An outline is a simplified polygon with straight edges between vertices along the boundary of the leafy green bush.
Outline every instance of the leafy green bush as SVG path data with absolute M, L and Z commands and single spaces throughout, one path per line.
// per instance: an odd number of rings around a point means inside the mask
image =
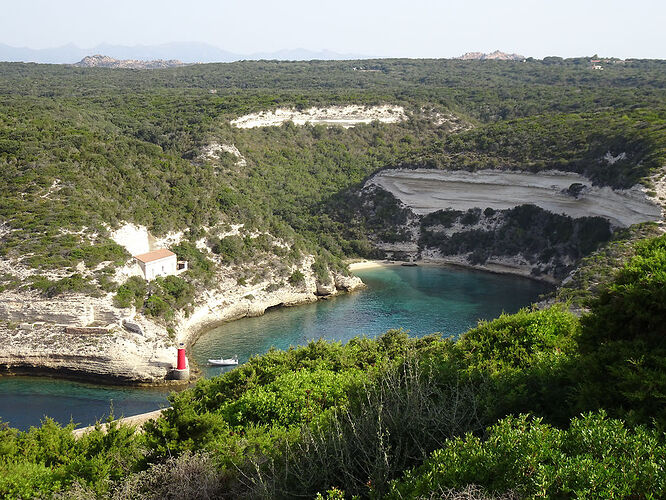
M 232 262 L 243 257 L 245 248 L 245 244 L 244 239 L 239 236 L 234 235 L 230 236 L 226 236 L 222 238 L 213 238 L 210 240 L 212 251 L 220 256 L 227 261 Z
M 191 305 L 195 294 L 195 289 L 193 285 L 184 279 L 173 275 L 165 277 L 159 277 L 150 283 L 150 288 L 151 296 L 158 295 L 164 299 L 173 309 L 184 309 Z
M 666 237 L 660 236 L 634 244 L 634 255 L 619 271 L 613 279 L 590 304 L 590 312 L 581 318 L 582 331 L 579 339 L 582 355 L 577 372 L 581 381 L 576 395 L 578 406 L 583 409 L 606 408 L 612 415 L 624 418 L 630 423 L 651 424 L 664 428 L 666 424 L 666 302 Z
M 123 247 L 112 241 L 106 241 L 93 244 L 83 245 L 69 252 L 68 257 L 76 261 L 83 260 L 88 268 L 92 268 L 105 261 L 110 261 L 115 264 L 123 264 L 130 256 Z
M 476 387 L 457 376 L 455 372 L 421 367 L 419 360 L 408 355 L 406 360 L 379 373 L 363 385 L 354 384 L 347 389 L 349 401 L 344 405 L 339 404 L 312 425 L 302 426 L 299 438 L 277 444 L 285 450 L 267 467 L 250 466 L 251 482 L 257 486 L 251 495 L 275 498 L 310 497 L 335 485 L 344 489 L 347 494 L 367 496 L 371 484 L 375 497 L 384 493 L 390 480 L 399 476 L 406 468 L 420 463 L 433 450 L 452 437 L 465 432 L 482 429 L 477 413 L 478 396 Z
M 298 427 L 305 421 L 318 418 L 320 414 L 330 408 L 342 389 L 361 382 L 380 366 L 432 342 L 432 339 L 411 339 L 402 331 L 390 331 L 375 340 L 357 338 L 344 345 L 322 341 L 312 342 L 306 346 L 286 351 L 272 350 L 260 357 L 253 357 L 246 363 L 220 377 L 199 380 L 194 388 L 170 395 L 173 411 L 169 410 L 154 424 L 147 424 L 146 436 L 156 455 L 163 456 L 179 451 L 204 449 L 234 423 L 247 433 L 252 426 L 273 425 L 280 421 Z M 313 380 L 318 377 L 330 387 L 326 397 L 315 387 Z M 285 396 L 284 403 L 277 397 L 277 393 Z M 292 395 L 286 394 L 292 389 L 296 392 Z M 305 390 L 310 390 L 311 398 Z M 240 408 L 233 411 L 228 408 Z
M 111 481 L 118 480 L 136 467 L 142 450 L 142 439 L 135 435 L 133 427 L 122 427 L 113 422 L 105 432 L 98 428 L 76 440 L 72 434 L 73 424 L 63 427 L 49 419 L 45 419 L 39 428 L 31 428 L 27 432 L 9 431 L 2 431 L 0 435 L 0 495 L 4 498 L 23 498 L 46 497 L 77 482 L 83 483 L 99 496 L 107 495 Z
M 184 260 L 188 262 L 188 268 L 187 275 L 194 279 L 210 284 L 215 274 L 215 270 L 213 262 L 209 259 L 192 243 L 188 241 L 183 241 L 170 249 L 177 254 L 178 260 Z
M 618 269 L 622 267 L 635 254 L 637 242 L 643 239 L 651 238 L 660 235 L 660 230 L 654 222 L 634 225 L 629 228 L 615 231 L 611 240 L 597 251 L 582 260 L 578 265 L 571 278 L 560 285 L 554 294 L 558 302 L 567 303 L 576 308 L 587 308 L 591 299 L 597 296 L 605 286 L 611 282 Z
M 297 270 L 293 271 L 291 275 L 289 276 L 288 281 L 291 285 L 295 286 L 303 284 L 305 281 L 305 276 L 301 271 L 297 269 Z
M 559 305 L 544 309 L 523 309 L 514 314 L 503 314 L 495 320 L 479 322 L 478 326 L 468 331 L 461 336 L 456 345 L 457 350 L 462 353 L 468 366 L 496 373 L 508 369 L 519 369 L 528 367 L 546 356 L 550 358 L 570 355 L 576 352 L 577 347 L 576 340 L 579 328 L 578 318 Z
M 634 257 L 623 267 L 612 281 L 591 304 L 590 309 L 591 313 L 582 318 L 583 330 L 582 341 L 588 350 L 593 350 L 600 344 L 622 340 L 642 340 L 654 347 L 666 347 L 666 235 L 637 243 Z
M 523 497 L 566 498 L 570 497 L 601 498 L 659 498 L 666 495 L 666 447 L 661 433 L 640 428 L 627 429 L 621 421 L 609 419 L 602 412 L 573 419 L 568 430 L 560 430 L 524 416 L 505 418 L 490 428 L 488 438 L 484 440 L 470 434 L 450 441 L 440 450 L 434 452 L 424 465 L 406 474 L 402 480 L 394 483 L 389 498 L 411 498 L 423 496 L 439 488 L 461 488 L 471 484 L 480 485 L 492 492 L 516 491 Z
M 317 258 L 312 265 L 312 269 L 318 282 L 325 284 L 329 282 L 330 276 L 328 267 L 324 259 L 320 258 Z
M 497 320 L 485 322 L 463 334 L 455 344 L 455 352 L 460 360 L 460 368 L 480 383 L 488 381 L 489 389 L 481 394 L 483 401 L 480 405 L 483 421 L 488 424 L 509 414 L 528 412 L 544 417 L 548 422 L 560 425 L 567 425 L 571 417 L 578 413 L 578 408 L 572 401 L 575 392 L 578 362 L 576 341 L 579 329 L 578 319 L 560 305 L 541 310 L 524 309 L 513 315 L 502 314 Z
M 31 282 L 30 287 L 40 291 L 46 297 L 50 298 L 68 292 L 79 292 L 90 293 L 95 291 L 95 287 L 89 279 L 82 277 L 80 274 L 76 273 L 70 276 L 54 281 L 39 275 L 31 277 Z
M 146 282 L 142 277 L 132 276 L 123 284 L 119 286 L 113 300 L 116 307 L 125 308 L 133 306 L 139 309 L 143 306 L 145 297 L 147 292 L 147 286 Z
M 173 320 L 174 316 L 174 310 L 168 303 L 166 300 L 158 295 L 152 295 L 144 302 L 144 309 L 147 314 L 154 317 L 163 318 L 167 321 Z

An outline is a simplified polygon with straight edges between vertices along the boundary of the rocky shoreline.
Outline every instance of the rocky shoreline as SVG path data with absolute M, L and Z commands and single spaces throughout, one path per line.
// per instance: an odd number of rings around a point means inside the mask
M 112 296 L 94 298 L 79 294 L 68 294 L 57 298 L 47 299 L 34 292 L 0 292 L 0 315 L 5 321 L 0 322 L 0 335 L 4 348 L 0 353 L 0 375 L 40 375 L 113 385 L 182 385 L 190 382 L 169 380 L 170 372 L 175 368 L 177 344 L 182 343 L 189 349 L 202 332 L 226 322 L 250 316 L 259 316 L 270 308 L 310 303 L 329 296 L 355 290 L 364 286 L 360 278 L 330 273 L 328 283 L 318 282 L 311 269 L 311 259 L 306 259 L 300 267 L 305 277 L 303 282 L 297 285 L 287 284 L 271 292 L 267 281 L 251 286 L 237 286 L 234 280 L 223 282 L 218 289 L 203 291 L 190 315 L 180 312 L 176 316 L 175 334 L 169 335 L 165 326 L 131 309 L 118 309 L 112 305 Z M 192 366 L 192 379 L 196 379 L 197 367 Z

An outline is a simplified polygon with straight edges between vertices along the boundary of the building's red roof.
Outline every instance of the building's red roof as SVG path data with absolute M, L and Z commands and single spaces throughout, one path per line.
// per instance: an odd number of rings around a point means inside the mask
M 134 256 L 134 258 L 144 263 L 150 262 L 166 258 L 175 255 L 174 253 L 167 249 L 159 249 L 150 252 Z

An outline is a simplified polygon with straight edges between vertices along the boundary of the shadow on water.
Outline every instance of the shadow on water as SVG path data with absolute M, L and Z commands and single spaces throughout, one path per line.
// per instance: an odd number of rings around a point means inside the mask
M 42 419 L 47 415 L 63 425 L 72 421 L 83 426 L 94 424 L 97 419 L 104 420 L 112 410 L 115 417 L 128 416 L 146 412 L 168 406 L 167 396 L 171 389 L 158 388 L 110 387 L 42 377 L 0 377 L 0 419 L 14 427 L 25 430 L 31 426 L 39 426 Z

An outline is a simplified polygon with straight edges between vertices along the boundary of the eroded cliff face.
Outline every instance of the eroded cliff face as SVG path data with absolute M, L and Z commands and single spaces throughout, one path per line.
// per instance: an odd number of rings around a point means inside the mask
M 556 214 L 564 214 L 573 218 L 592 216 L 605 218 L 614 226 L 624 227 L 641 222 L 661 220 L 661 208 L 650 200 L 639 186 L 622 190 L 596 186 L 584 176 L 575 173 L 552 170 L 535 173 L 497 170 L 459 171 L 422 169 L 390 169 L 381 171 L 368 180 L 365 186 L 376 185 L 389 192 L 418 215 L 424 215 L 441 210 L 450 210 L 466 211 L 473 208 L 505 210 L 524 204 L 531 204 Z
M 4 348 L 0 351 L 0 373 L 49 373 L 98 382 L 144 384 L 164 383 L 176 363 L 178 342 L 191 344 L 203 330 L 221 323 L 244 317 L 262 315 L 269 307 L 288 306 L 316 301 L 322 296 L 353 290 L 363 286 L 360 279 L 331 272 L 323 284 L 317 280 L 311 267 L 315 259 L 309 255 L 297 266 L 304 276 L 303 280 L 295 284 L 285 283 L 276 287 L 274 277 L 269 273 L 264 280 L 248 285 L 239 285 L 236 279 L 237 271 L 231 266 L 219 266 L 216 286 L 202 291 L 197 296 L 191 313 L 178 312 L 172 326 L 176 332 L 169 334 L 164 323 L 139 313 L 133 308 L 118 308 L 113 305 L 113 293 L 98 298 L 81 294 L 65 293 L 52 298 L 46 298 L 31 290 L 19 290 L 0 293 L 0 340 Z
M 613 229 L 640 222 L 661 220 L 661 207 L 651 201 L 640 188 L 617 190 L 596 187 L 587 179 L 579 175 L 553 171 L 538 174 L 487 170 L 475 172 L 413 169 L 383 170 L 368 180 L 359 195 L 362 214 L 373 232 L 371 237 L 375 246 L 386 258 L 411 261 L 418 260 L 456 264 L 497 272 L 516 274 L 557 282 L 567 276 L 579 260 L 611 237 Z
M 227 276 L 219 285 L 217 289 L 206 291 L 192 313 L 187 315 L 183 312 L 178 312 L 176 341 L 190 343 L 203 331 L 225 322 L 242 318 L 262 315 L 267 309 L 280 306 L 287 307 L 316 301 L 322 297 L 353 291 L 361 288 L 365 285 L 358 277 L 342 275 L 334 272 L 329 274 L 325 281 L 318 280 L 312 269 L 314 258 L 308 255 L 298 267 L 304 277 L 301 283 L 287 284 L 274 291 L 271 286 L 272 278 L 253 285 L 238 285 L 233 276 Z
M 0 372 L 19 373 L 48 373 L 64 375 L 92 381 L 110 383 L 153 383 L 163 380 L 175 361 L 175 349 L 165 336 L 156 334 L 147 329 L 140 334 L 130 332 L 118 325 L 108 328 L 86 328 L 72 329 L 62 325 L 38 322 L 17 324 L 9 323 L 0 323 L 0 335 L 4 348 L 0 354 Z
M 349 128 L 361 124 L 366 124 L 375 121 L 386 123 L 396 123 L 406 120 L 407 116 L 403 107 L 394 105 L 370 106 L 349 105 L 345 106 L 332 106 L 324 108 L 312 107 L 302 111 L 290 108 L 281 108 L 271 111 L 263 111 L 242 116 L 230 122 L 232 126 L 240 128 L 251 128 L 271 126 L 279 126 L 288 121 L 292 121 L 296 125 L 312 124 L 333 125 Z
M 127 316 L 127 311 L 114 307 L 110 297 L 93 297 L 77 293 L 55 298 L 42 297 L 37 291 L 7 291 L 0 293 L 0 318 L 6 321 L 19 323 L 24 322 L 34 323 L 39 322 L 75 326 L 86 326 L 94 324 L 103 325 L 118 323 L 123 317 Z

